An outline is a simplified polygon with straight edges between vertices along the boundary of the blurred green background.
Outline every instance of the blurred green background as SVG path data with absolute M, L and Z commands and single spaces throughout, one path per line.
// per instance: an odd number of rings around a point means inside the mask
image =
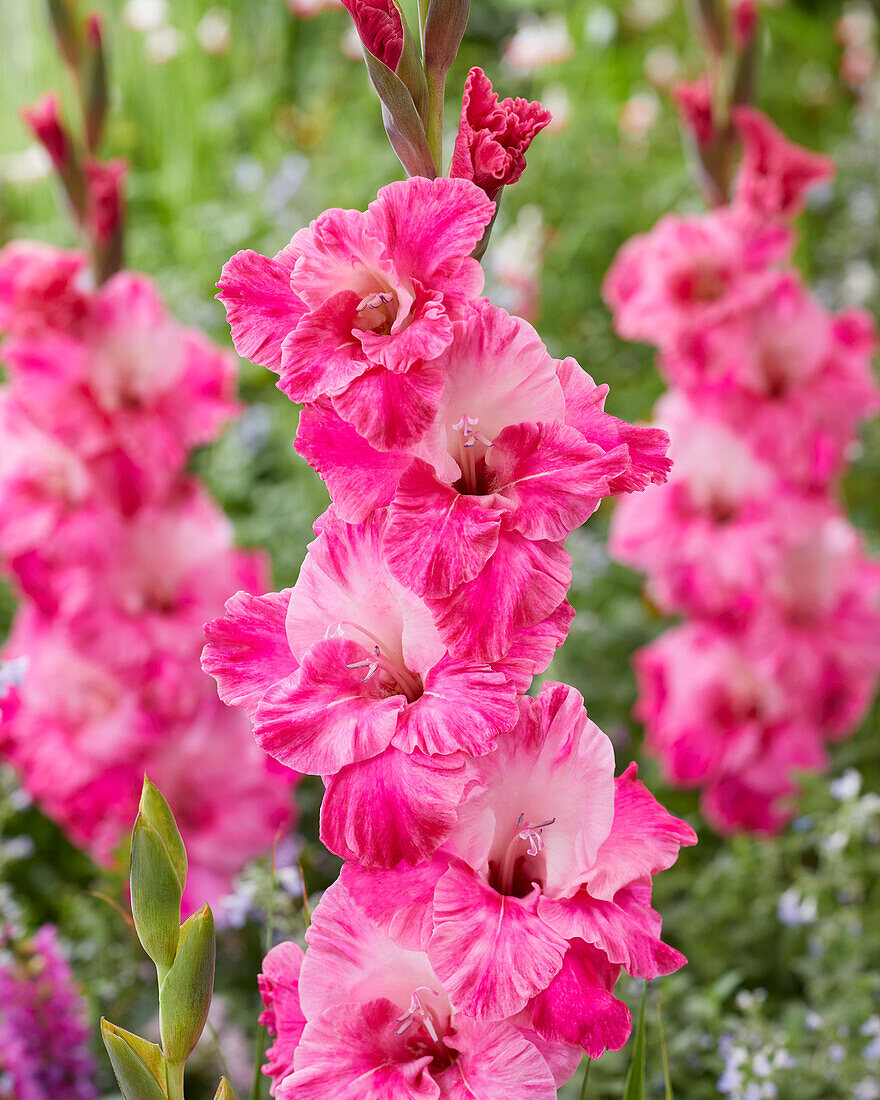
M 212 300 L 221 265 L 240 247 L 275 253 L 299 227 L 328 206 L 364 206 L 400 169 L 388 147 L 362 65 L 341 52 L 349 17 L 341 10 L 295 19 L 282 0 L 104 2 L 114 104 L 105 152 L 130 160 L 128 264 L 155 277 L 176 313 L 230 346 L 221 305 Z M 642 760 L 643 774 L 659 798 L 698 827 L 701 843 L 658 879 L 655 896 L 670 941 L 691 958 L 688 968 L 652 989 L 649 1046 L 653 1095 L 663 1096 L 655 1002 L 661 1000 L 675 1096 L 871 1100 L 880 1099 L 880 886 L 880 766 L 875 712 L 857 737 L 835 750 L 834 772 L 856 766 L 865 781 L 859 794 L 812 779 L 796 826 L 779 840 L 720 842 L 699 820 L 694 796 L 665 790 L 652 763 Z M 539 207 L 548 231 L 538 327 L 554 355 L 573 355 L 611 389 L 608 410 L 631 419 L 645 418 L 662 387 L 649 349 L 617 341 L 600 297 L 600 282 L 620 244 L 668 210 L 701 209 L 664 84 L 670 74 L 697 76 L 701 57 L 679 0 L 533 2 L 473 0 L 470 29 L 449 82 L 447 153 L 468 65 L 480 63 L 503 93 L 568 103 L 568 125 L 536 139 L 523 181 L 506 194 L 496 236 L 505 233 L 525 205 Z M 829 0 L 792 1 L 764 8 L 757 100 L 794 139 L 839 157 L 840 176 L 803 216 L 798 263 L 829 304 L 879 306 L 880 92 L 875 82 L 855 91 L 841 80 L 835 26 L 845 7 Z M 151 1004 L 133 939 L 113 911 L 84 892 L 91 887 L 113 891 L 52 827 L 19 800 L 7 778 L 0 803 L 0 912 L 15 910 L 25 926 L 57 920 L 94 1005 L 126 1026 L 140 1025 Z M 292 584 L 327 494 L 291 448 L 298 411 L 275 389 L 269 373 L 242 362 L 241 392 L 249 408 L 218 445 L 198 455 L 197 466 L 235 522 L 240 542 L 269 548 L 278 586 Z M 549 674 L 581 689 L 591 715 L 616 741 L 620 768 L 638 753 L 639 733 L 628 717 L 634 694 L 629 655 L 664 626 L 640 596 L 640 579 L 605 558 L 606 508 L 569 542 L 575 561 L 575 627 Z M 24 236 L 72 246 L 74 237 L 52 182 L 44 172 L 17 114 L 49 87 L 68 91 L 41 3 L 0 3 L 0 241 Z M 258 1003 L 254 981 L 268 896 L 274 890 L 276 932 L 300 936 L 303 920 L 295 889 L 257 865 L 242 877 L 236 924 L 219 941 L 217 1029 L 233 1076 L 246 1077 Z M 527 11 L 564 20 L 574 47 L 570 60 L 523 74 L 501 61 L 505 45 Z M 876 549 L 880 543 L 880 429 L 870 428 L 844 489 L 848 508 Z M 620 1096 L 628 1051 L 592 1067 L 589 1096 Z M 312 838 L 304 849 L 310 891 L 326 886 L 335 869 Z M 314 838 L 315 789 L 303 791 L 306 834 Z M 204 1095 L 217 1071 L 215 1051 L 206 1041 Z M 0 631 L 13 607 L 8 592 L 0 598 Z

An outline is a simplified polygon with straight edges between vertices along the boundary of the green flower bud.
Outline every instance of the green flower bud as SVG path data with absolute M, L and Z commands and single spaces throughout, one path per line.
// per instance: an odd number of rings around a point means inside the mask
M 138 937 L 145 951 L 156 965 L 160 982 L 173 964 L 178 946 L 182 888 L 166 847 L 153 825 L 139 814 L 132 833 L 131 852 L 131 891 L 132 913 Z
M 172 812 L 160 791 L 145 774 L 139 809 L 139 813 L 156 829 L 166 848 L 179 881 L 181 893 L 185 886 L 187 871 L 187 858 L 186 851 Z
M 168 1100 L 161 1082 L 165 1080 L 165 1061 L 159 1047 L 101 1018 L 101 1034 L 124 1100 Z
M 80 49 L 80 34 L 77 17 L 75 0 L 48 0 L 48 10 L 53 29 L 62 55 L 67 63 L 74 68 L 78 65 Z
M 213 915 L 206 904 L 202 909 L 188 919 L 180 929 L 179 943 L 173 964 L 160 985 L 160 1030 L 163 1049 L 169 1063 L 182 1064 L 193 1050 L 205 1026 L 212 997 L 215 957 L 215 933 Z
M 231 1086 L 226 1078 L 222 1077 L 219 1083 L 218 1087 L 213 1100 L 235 1100 L 235 1095 Z

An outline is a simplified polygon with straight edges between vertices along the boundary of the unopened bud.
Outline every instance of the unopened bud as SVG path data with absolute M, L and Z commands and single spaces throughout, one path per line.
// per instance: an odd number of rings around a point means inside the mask
M 60 172 L 68 170 L 74 161 L 74 152 L 72 139 L 61 119 L 60 97 L 52 91 L 43 95 L 33 107 L 22 109 L 22 116 L 29 129 L 45 148 L 55 168 Z
M 185 887 L 187 871 L 187 856 L 184 844 L 173 814 L 166 800 L 157 786 L 145 774 L 139 806 L 139 814 L 155 828 L 166 848 L 180 885 L 181 893 Z
M 94 154 L 99 147 L 103 135 L 108 105 L 108 94 L 105 52 L 103 42 L 103 22 L 101 16 L 92 12 L 87 18 L 85 26 L 85 50 L 83 64 L 82 82 L 84 90 L 86 118 L 86 142 L 89 153 Z
M 457 56 L 467 24 L 470 10 L 470 0 L 430 0 L 427 13 L 424 36 L 425 66 L 428 70 L 445 76 Z
M 206 905 L 185 922 L 180 931 L 176 957 L 172 966 L 160 984 L 160 1030 L 165 1056 L 170 1063 L 183 1064 L 195 1047 L 206 1023 L 212 997 L 215 960 L 215 933 L 213 915 Z
M 127 163 L 120 158 L 109 162 L 87 161 L 85 166 L 88 190 L 87 228 L 93 245 L 96 281 L 100 284 L 121 269 L 123 264 L 125 203 L 124 198 L 124 187 L 127 174 Z
M 50 19 L 60 51 L 66 62 L 72 67 L 76 67 L 79 62 L 80 48 L 81 44 L 76 7 L 76 0 L 47 0 Z
M 166 1094 L 160 1082 L 165 1080 L 165 1062 L 161 1051 L 157 1046 L 114 1025 L 102 1017 L 101 1022 L 102 1038 L 118 1083 L 123 1100 L 166 1100 Z
M 131 844 L 131 893 L 132 913 L 137 934 L 144 949 L 155 964 L 161 981 L 174 962 L 178 946 L 180 911 L 182 891 L 167 850 L 155 828 L 139 814 L 134 827 Z
M 726 41 L 724 0 L 689 0 L 692 17 L 706 48 L 712 53 L 719 57 L 726 52 Z
M 731 21 L 731 35 L 734 46 L 739 53 L 750 47 L 755 37 L 759 19 L 758 0 L 732 0 L 730 13 Z
M 231 1086 L 226 1078 L 222 1077 L 219 1083 L 218 1087 L 213 1100 L 235 1100 L 235 1095 Z

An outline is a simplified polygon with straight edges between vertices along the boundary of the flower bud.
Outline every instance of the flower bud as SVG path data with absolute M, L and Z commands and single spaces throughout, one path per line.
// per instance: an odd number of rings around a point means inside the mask
M 174 962 L 178 947 L 180 911 L 182 889 L 168 852 L 157 830 L 139 813 L 132 833 L 131 852 L 131 897 L 133 918 L 138 937 L 146 952 L 156 965 L 160 982 Z
M 222 1076 L 213 1100 L 235 1100 L 235 1095 L 231 1086 L 225 1077 Z
M 215 933 L 213 915 L 206 904 L 202 909 L 188 919 L 181 928 L 176 957 L 172 966 L 160 985 L 160 1030 L 163 1049 L 168 1062 L 181 1065 L 193 1050 L 205 1026 L 212 998 L 215 958 Z
M 48 0 L 48 7 L 51 23 L 62 55 L 67 63 L 74 68 L 78 65 L 80 49 L 80 37 L 76 14 L 76 0 Z
M 85 165 L 88 193 L 88 205 L 87 226 L 95 254 L 95 275 L 99 284 L 121 269 L 123 262 L 124 228 L 124 187 L 127 174 L 127 163 L 120 158 L 109 162 L 90 160 Z
M 424 40 L 425 68 L 433 73 L 445 76 L 456 57 L 467 25 L 470 9 L 470 0 L 430 0 L 425 23 Z
M 56 93 L 50 92 L 42 96 L 33 107 L 22 109 L 22 116 L 29 129 L 45 148 L 55 168 L 60 172 L 67 170 L 74 162 L 73 142 L 61 119 L 60 110 L 60 99 Z
M 156 829 L 166 848 L 180 885 L 181 893 L 185 886 L 187 871 L 187 857 L 185 847 L 172 812 L 167 802 L 156 785 L 145 775 L 139 807 L 139 813 Z
M 707 50 L 719 57 L 725 53 L 726 47 L 725 16 L 722 0 L 689 0 L 693 20 Z
M 87 18 L 85 26 L 85 53 L 83 63 L 82 81 L 84 90 L 86 118 L 86 142 L 89 153 L 94 154 L 99 147 L 103 134 L 108 104 L 108 95 L 105 53 L 103 43 L 103 21 L 98 13 L 91 13 Z
M 342 0 L 354 21 L 361 40 L 369 76 L 381 103 L 384 125 L 392 147 L 409 175 L 420 175 L 434 178 L 436 172 L 424 128 L 428 99 L 427 82 L 417 48 L 402 14 L 394 0 Z
M 124 1100 L 166 1100 L 165 1092 L 160 1082 L 165 1080 L 165 1060 L 159 1047 L 114 1025 L 102 1017 L 101 1022 L 102 1038 Z
M 734 45 L 737 51 L 742 52 L 750 47 L 754 39 L 759 19 L 758 0 L 733 0 L 731 7 L 731 33 Z

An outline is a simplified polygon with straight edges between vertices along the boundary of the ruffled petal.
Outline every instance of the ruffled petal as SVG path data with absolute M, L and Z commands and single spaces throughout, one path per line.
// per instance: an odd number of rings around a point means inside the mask
M 576 1044 L 584 1048 L 590 1058 L 599 1058 L 607 1050 L 620 1050 L 628 1040 L 632 1025 L 630 1013 L 625 1004 L 614 997 L 613 990 L 620 967 L 612 967 L 596 949 L 583 942 L 575 941 L 568 952 L 560 970 L 548 987 L 537 996 L 531 1006 L 533 1026 L 538 1033 L 549 1041 Z
M 618 890 L 639 879 L 651 876 L 672 866 L 678 857 L 680 847 L 695 845 L 698 838 L 691 827 L 668 812 L 637 778 L 638 766 L 633 762 L 615 781 L 614 819 L 610 834 L 599 850 L 595 865 L 585 878 L 590 894 L 601 900 L 612 901 Z
M 460 585 L 475 578 L 497 547 L 501 516 L 479 498 L 460 494 L 439 480 L 430 465 L 421 459 L 415 459 L 401 479 L 393 502 L 389 509 L 389 521 L 385 536 L 385 549 L 389 567 L 400 582 L 422 596 L 447 596 Z
M 508 1100 L 513 1096 L 523 1100 L 556 1100 L 557 1092 L 554 1078 L 546 1060 L 539 1049 L 510 1024 L 478 1022 L 460 1016 L 456 1021 L 456 1031 L 444 1039 L 445 1045 L 459 1052 L 454 1065 L 446 1071 L 435 1076 L 442 1087 L 442 1096 L 447 1100 Z
M 217 296 L 225 306 L 235 348 L 241 356 L 277 373 L 281 368 L 281 349 L 284 341 L 306 311 L 306 306 L 291 287 L 291 275 L 298 255 L 289 245 L 272 259 L 250 250 L 239 251 L 224 265 L 218 287 L 220 292 Z
M 257 708 L 254 730 L 256 740 L 267 753 L 288 766 L 309 774 L 329 775 L 348 765 L 373 757 L 387 747 L 393 735 L 398 714 L 406 702 L 404 695 L 385 697 L 376 677 L 364 681 L 365 669 L 346 667 L 364 661 L 367 655 L 363 647 L 344 638 L 317 641 L 306 653 L 298 671 L 268 690 Z
M 536 915 L 536 897 L 518 898 L 502 895 L 484 883 L 464 864 L 453 863 L 438 884 L 434 896 L 435 929 L 427 949 L 431 963 L 453 1001 L 462 1012 L 483 1020 L 506 1019 L 523 1009 L 528 1001 L 548 985 L 561 967 L 567 943 Z
M 301 403 L 311 402 L 323 395 L 333 395 L 342 391 L 369 367 L 360 342 L 352 333 L 359 297 L 354 291 L 343 290 L 329 298 L 303 317 L 283 342 L 278 388 L 294 401 Z
M 410 448 L 424 436 L 434 417 L 438 401 L 443 389 L 443 375 L 438 369 L 427 365 L 398 374 L 380 367 L 368 370 L 333 398 L 333 406 L 342 418 L 353 426 L 360 435 L 381 452 Z
M 516 688 L 502 673 L 466 660 L 457 660 L 446 657 L 427 672 L 422 695 L 404 708 L 399 717 L 393 744 L 402 751 L 411 752 L 417 748 L 428 754 L 446 754 L 462 750 L 472 756 L 481 756 L 495 748 L 495 739 L 512 728 L 517 719 Z
M 204 628 L 207 641 L 202 654 L 202 668 L 217 681 L 219 696 L 225 703 L 242 707 L 253 721 L 259 703 L 268 689 L 296 671 L 297 663 L 290 650 L 285 629 L 285 620 L 290 594 L 290 589 L 257 597 L 242 591 L 230 598 L 225 605 L 226 614 L 206 624 Z
M 449 866 L 449 858 L 441 850 L 429 861 L 414 867 L 403 863 L 386 870 L 365 868 L 352 860 L 344 864 L 340 875 L 341 881 L 361 912 L 396 943 L 410 950 L 426 950 L 433 930 L 433 898 L 437 884 Z
M 344 859 L 355 859 L 370 868 L 389 868 L 403 861 L 415 865 L 429 859 L 449 835 L 456 821 L 456 808 L 462 796 L 467 779 L 463 755 L 430 757 L 416 751 L 409 755 L 391 747 L 375 758 L 345 768 L 329 780 L 321 812 L 320 839 L 325 846 Z

